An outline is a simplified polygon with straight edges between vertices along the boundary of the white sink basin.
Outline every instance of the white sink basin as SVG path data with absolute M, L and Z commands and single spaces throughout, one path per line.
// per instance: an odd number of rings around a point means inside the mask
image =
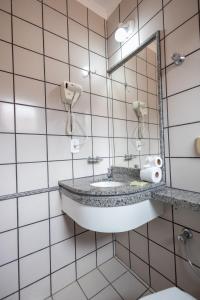
M 68 197 L 63 193 L 61 194 L 62 202 L 62 208 L 65 213 L 69 216 L 78 224 L 82 227 L 89 230 L 106 233 L 123 232 L 131 230 L 141 226 L 146 223 L 160 216 L 163 212 L 163 203 L 159 202 L 160 201 L 147 200 L 129 205 L 112 207 L 97 207 L 84 205 Z
M 102 188 L 109 188 L 122 186 L 126 183 L 114 181 L 102 181 L 100 182 L 95 182 L 90 184 L 90 186 Z

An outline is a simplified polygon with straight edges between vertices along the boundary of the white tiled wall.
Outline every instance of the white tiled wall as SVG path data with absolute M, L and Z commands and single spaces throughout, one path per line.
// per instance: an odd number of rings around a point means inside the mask
M 196 192 L 200 192 L 199 184 L 200 172 L 200 160 L 194 149 L 194 139 L 199 136 L 200 128 L 199 102 L 200 66 L 200 39 L 199 24 L 200 18 L 198 1 L 176 0 L 167 1 L 155 0 L 130 1 L 122 0 L 119 7 L 112 14 L 107 23 L 108 31 L 108 44 L 109 66 L 113 65 L 119 62 L 124 53 L 129 54 L 140 43 L 157 30 L 161 30 L 161 49 L 163 94 L 165 147 L 167 184 L 172 187 Z M 156 290 L 160 290 L 176 284 L 196 297 L 200 297 L 198 280 L 188 266 L 184 259 L 184 251 L 180 252 L 181 245 L 177 240 L 177 236 L 183 228 L 175 224 L 191 228 L 199 233 L 199 212 L 195 212 L 189 209 L 173 209 L 167 206 L 167 211 L 163 217 L 129 233 L 129 240 L 132 241 L 137 231 L 142 241 L 132 242 L 127 248 L 127 242 L 117 235 L 116 254 L 138 274 Z M 139 31 L 132 36 L 124 45 L 117 43 L 114 39 L 114 32 L 119 22 L 129 19 L 130 15 L 135 15 L 134 19 L 139 25 Z M 191 241 L 192 261 L 199 265 L 199 235 L 194 232 L 195 238 Z M 187 56 L 183 65 L 177 67 L 172 64 L 171 56 L 175 51 Z M 148 244 L 148 249 L 143 245 Z
M 15 193 L 57 186 L 58 179 L 85 176 L 95 174 L 104 173 L 109 165 L 113 146 L 108 137 L 114 134 L 116 140 L 120 141 L 119 131 L 113 131 L 109 117 L 112 113 L 109 97 L 113 97 L 110 87 L 112 82 L 106 77 L 106 45 L 104 20 L 74 0 L 43 0 L 44 4 L 37 0 L 11 0 L 0 0 L 0 113 L 0 196 L 13 195 L 7 200 L 0 200 L 0 226 L 1 252 L 0 279 L 0 299 L 18 299 L 43 298 L 56 291 L 108 259 L 113 255 L 112 236 L 91 233 L 81 228 L 62 215 L 59 193 L 54 191 L 27 196 L 16 197 Z M 199 129 L 199 47 L 199 4 L 197 0 L 141 0 L 123 0 L 107 22 L 109 65 L 114 64 L 132 51 L 151 34 L 157 30 L 161 30 L 163 93 L 165 124 L 167 175 L 167 182 L 170 186 L 199 192 L 199 159 L 194 152 L 193 140 Z M 198 266 L 199 233 L 199 213 L 184 209 L 173 210 L 169 207 L 162 218 L 125 235 L 117 236 L 116 254 L 157 290 L 176 284 L 199 298 L 199 284 L 185 263 L 184 254 L 175 240 L 182 225 L 197 230 L 193 247 L 194 261 Z M 80 100 L 74 108 L 78 120 L 87 128 L 89 139 L 87 147 L 82 149 L 79 156 L 72 157 L 69 150 L 70 137 L 65 136 L 64 128 L 66 116 L 59 92 L 59 85 L 64 78 L 82 84 L 84 91 Z M 114 40 L 114 32 L 119 22 L 135 18 L 135 34 L 122 46 Z M 177 50 L 187 55 L 185 63 L 179 68 L 172 67 L 170 57 Z M 92 167 L 87 165 L 86 158 L 92 154 L 104 157 L 100 165 Z M 116 99 L 124 97 L 124 91 L 115 84 Z M 134 92 L 131 88 L 125 98 L 131 103 Z M 75 256 L 76 243 L 80 260 Z M 85 76 L 85 70 L 91 70 L 92 74 Z M 140 93 L 141 100 L 145 101 L 144 94 Z M 132 129 L 127 123 L 128 135 Z M 123 75 L 115 74 L 121 76 L 119 81 L 123 82 Z M 188 138 L 181 138 L 184 133 Z M 130 68 L 134 68 L 133 61 Z M 118 116 L 116 108 L 114 113 Z
M 58 187 L 58 180 L 105 173 L 110 164 L 108 104 L 107 92 L 105 20 L 74 0 L 11 0 L 0 0 L 0 156 L 0 299 L 43 299 L 86 273 L 113 256 L 113 248 L 112 235 L 97 236 L 95 232 L 90 232 L 77 226 L 73 221 L 62 213 L 59 192 L 43 190 L 41 194 L 38 190 Z M 86 143 L 82 146 L 80 152 L 72 157 L 70 150 L 71 137 L 66 135 L 65 130 L 67 115 L 60 97 L 59 85 L 66 79 L 82 84 L 84 91 L 80 100 L 73 108 L 74 117 L 85 130 L 76 125 L 75 132 L 83 143 L 86 139 L 84 131 L 88 135 Z M 97 155 L 104 158 L 98 166 L 93 167 L 87 164 L 87 157 Z M 23 192 L 33 192 L 33 195 L 17 194 Z M 85 69 L 94 72 L 85 76 Z

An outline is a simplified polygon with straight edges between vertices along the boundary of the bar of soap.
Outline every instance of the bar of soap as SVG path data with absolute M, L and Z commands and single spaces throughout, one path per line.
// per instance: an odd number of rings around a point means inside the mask
M 197 155 L 200 155 L 200 137 L 197 137 L 195 140 L 195 146 Z
M 130 182 L 131 187 L 132 186 L 143 187 L 147 185 L 149 183 L 142 181 L 134 181 Z

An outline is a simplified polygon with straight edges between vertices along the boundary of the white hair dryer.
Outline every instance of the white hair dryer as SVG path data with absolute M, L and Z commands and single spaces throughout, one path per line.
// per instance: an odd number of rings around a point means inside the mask
M 143 118 L 146 114 L 147 116 L 147 108 L 145 103 L 141 101 L 133 101 L 133 109 L 135 112 L 138 118 L 138 119 Z
M 133 109 L 135 112 L 138 118 L 139 123 L 138 126 L 138 135 L 139 139 L 143 138 L 144 136 L 144 131 L 145 127 L 144 122 L 144 118 L 147 114 L 148 113 L 147 108 L 145 103 L 141 101 L 133 101 Z
M 60 87 L 61 91 L 61 98 L 66 108 L 66 105 L 74 106 L 80 97 L 82 92 L 82 87 L 79 85 L 78 84 L 66 81 L 64 81 L 61 85 Z M 68 111 L 68 117 L 66 127 L 66 133 L 71 135 L 72 133 L 72 116 L 69 108 Z

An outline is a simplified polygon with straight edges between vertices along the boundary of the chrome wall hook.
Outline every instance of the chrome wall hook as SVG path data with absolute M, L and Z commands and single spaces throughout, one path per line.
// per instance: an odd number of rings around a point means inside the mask
M 95 164 L 100 162 L 104 159 L 98 156 L 92 157 L 94 156 L 89 156 L 87 160 L 88 163 L 91 164 Z
M 185 56 L 178 53 L 174 53 L 171 58 L 172 58 L 173 61 L 175 65 L 181 65 L 185 60 Z
M 135 158 L 135 157 L 137 157 L 132 154 L 125 154 L 124 156 L 124 160 L 127 161 L 129 161 Z
M 178 240 L 183 241 L 185 244 L 186 240 L 191 239 L 192 239 L 193 235 L 192 231 L 190 229 L 186 228 L 184 228 L 181 233 L 177 236 Z

